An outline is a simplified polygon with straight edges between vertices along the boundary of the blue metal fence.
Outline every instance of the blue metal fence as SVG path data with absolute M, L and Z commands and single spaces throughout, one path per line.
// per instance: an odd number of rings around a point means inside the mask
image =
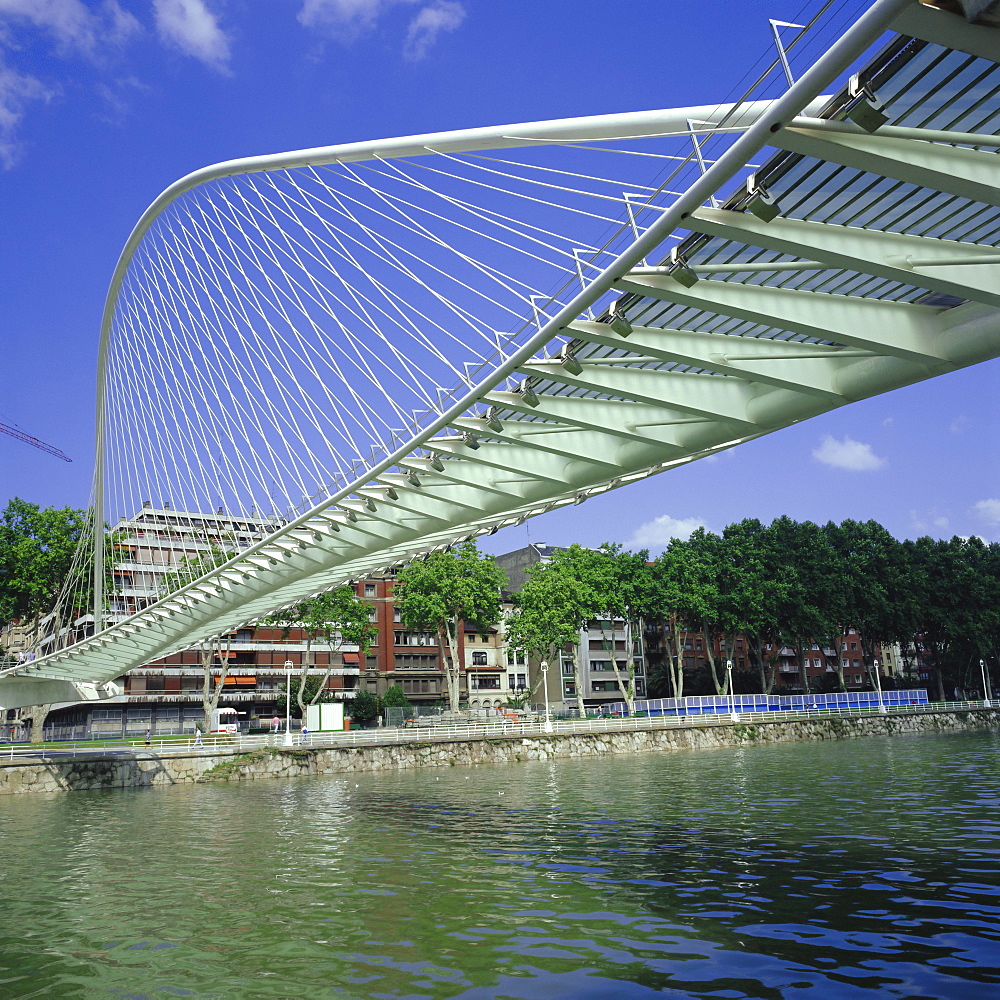
M 697 696 L 678 699 L 674 698 L 643 700 L 636 700 L 634 708 L 635 713 L 644 713 L 651 717 L 670 715 L 684 715 L 689 716 L 752 712 L 767 712 L 877 708 L 880 704 L 878 691 L 840 692 L 828 694 L 792 695 L 736 694 L 732 696 Z M 881 695 L 881 704 L 888 708 L 929 704 L 926 689 L 910 690 L 884 690 Z M 622 702 L 604 706 L 604 712 L 620 718 L 627 713 L 626 703 Z

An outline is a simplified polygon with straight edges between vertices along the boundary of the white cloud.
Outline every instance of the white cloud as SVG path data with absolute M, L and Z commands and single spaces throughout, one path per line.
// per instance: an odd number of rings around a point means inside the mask
M 935 508 L 925 512 L 920 512 L 916 510 L 910 510 L 910 520 L 911 530 L 923 534 L 939 534 L 950 529 L 950 519 L 948 511 L 943 512 Z
M 397 0 L 305 0 L 297 19 L 306 27 L 328 31 L 345 41 L 353 40 L 361 34 L 373 28 L 383 11 L 394 4 Z
M 80 0 L 0 0 L 0 18 L 23 21 L 51 33 L 63 54 L 75 51 L 92 58 L 97 56 L 102 46 L 119 44 L 141 30 L 135 17 L 121 8 L 117 0 L 105 0 L 96 8 L 87 6 Z
M 818 448 L 812 452 L 813 458 L 822 463 L 837 468 L 853 471 L 871 471 L 881 468 L 885 463 L 885 459 L 879 457 L 874 454 L 870 445 L 859 442 L 845 436 L 842 442 L 829 435 L 825 435 Z
M 17 127 L 24 116 L 27 105 L 33 102 L 46 102 L 54 96 L 54 91 L 33 76 L 22 74 L 7 65 L 0 63 L 0 160 L 6 168 L 12 167 L 19 158 L 20 146 L 17 140 Z
M 403 4 L 411 5 L 422 0 L 304 0 L 297 18 L 304 27 L 322 32 L 345 44 L 353 42 L 363 35 L 374 30 L 383 16 L 390 10 Z M 418 11 L 409 24 L 403 51 L 406 58 L 416 61 L 424 58 L 442 32 L 453 31 L 461 25 L 467 15 L 464 6 L 456 0 L 433 0 Z
M 625 544 L 626 548 L 635 549 L 661 549 L 667 546 L 672 539 L 686 540 L 698 527 L 707 527 L 704 521 L 696 517 L 679 519 L 665 514 L 650 521 L 642 524 Z
M 435 2 L 419 11 L 410 23 L 404 48 L 404 54 L 408 59 L 416 61 L 424 58 L 441 32 L 454 31 L 465 20 L 466 12 L 462 5 L 454 0 L 435 0 Z
M 995 499 L 991 498 L 980 501 L 974 504 L 972 508 L 979 517 L 987 523 L 994 526 L 1000 526 L 1000 499 Z
M 157 29 L 162 39 L 172 44 L 185 53 L 216 69 L 225 70 L 230 56 L 230 44 L 228 36 L 220 28 L 216 17 L 208 8 L 203 0 L 154 0 L 154 10 Z

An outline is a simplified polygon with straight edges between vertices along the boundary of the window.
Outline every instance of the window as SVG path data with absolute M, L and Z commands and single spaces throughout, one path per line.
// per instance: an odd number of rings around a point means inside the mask
M 399 608 L 394 609 L 393 616 L 393 622 L 401 622 L 401 612 Z
M 861 684 L 862 682 L 862 677 L 859 673 L 859 675 L 855 675 L 855 676 L 854 680 L 856 684 Z
M 470 690 L 500 690 L 500 675 L 474 675 L 470 677 Z
M 575 696 L 576 692 L 576 688 L 575 683 L 571 682 L 565 682 L 564 685 L 564 695 L 569 696 Z
M 376 583 L 364 583 L 364 597 L 376 597 Z
M 610 671 L 613 670 L 609 661 L 596 660 L 591 662 L 590 667 L 591 671 L 596 672 Z
M 858 659 L 853 659 L 852 662 L 852 667 L 857 668 L 860 666 L 860 660 Z M 857 681 L 860 682 L 860 676 Z
M 400 630 L 394 632 L 394 645 L 436 646 L 436 639 L 433 633 L 429 632 L 412 632 Z
M 574 670 L 573 665 L 570 661 L 564 660 L 561 663 L 561 672 L 563 676 L 574 676 Z
M 377 612 L 374 607 L 369 610 L 369 623 L 377 623 Z
M 850 643 L 850 647 L 852 651 L 856 651 L 858 648 L 857 642 L 852 642 Z
M 487 655 L 485 651 L 476 651 L 472 652 L 472 666 L 487 666 Z M 499 680 L 497 685 L 499 688 Z

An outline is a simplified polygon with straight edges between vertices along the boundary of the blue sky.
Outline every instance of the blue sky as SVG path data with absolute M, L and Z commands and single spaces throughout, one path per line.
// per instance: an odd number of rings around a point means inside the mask
M 121 246 L 142 209 L 172 180 L 202 165 L 243 155 L 461 127 L 704 103 L 728 99 L 753 67 L 773 56 L 768 16 L 800 23 L 819 6 L 797 0 L 703 4 L 641 0 L 612 4 L 581 0 L 255 0 L 0 0 L 0 197 L 4 234 L 0 283 L 4 372 L 0 419 L 62 449 L 75 460 L 71 465 L 0 435 L 0 504 L 15 495 L 47 505 L 85 505 L 91 485 L 95 348 L 104 293 Z M 899 537 L 969 535 L 1000 539 L 996 362 L 869 400 L 488 539 L 493 552 L 534 540 L 557 544 L 611 540 L 655 547 L 701 523 L 715 530 L 743 517 L 813 519 L 876 518 Z

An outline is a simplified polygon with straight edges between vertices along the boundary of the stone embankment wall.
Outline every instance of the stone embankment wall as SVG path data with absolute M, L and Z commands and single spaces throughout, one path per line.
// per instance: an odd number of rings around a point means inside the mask
M 632 731 L 521 736 L 503 735 L 487 738 L 368 745 L 363 747 L 269 748 L 250 751 L 180 751 L 101 756 L 92 754 L 72 759 L 0 763 L 0 794 L 144 787 L 178 783 L 249 780 L 429 767 L 458 766 L 708 748 L 911 733 L 957 731 L 1000 727 L 1000 711 L 980 709 L 970 711 L 833 718 L 741 724 L 715 722 L 691 728 L 653 726 Z

